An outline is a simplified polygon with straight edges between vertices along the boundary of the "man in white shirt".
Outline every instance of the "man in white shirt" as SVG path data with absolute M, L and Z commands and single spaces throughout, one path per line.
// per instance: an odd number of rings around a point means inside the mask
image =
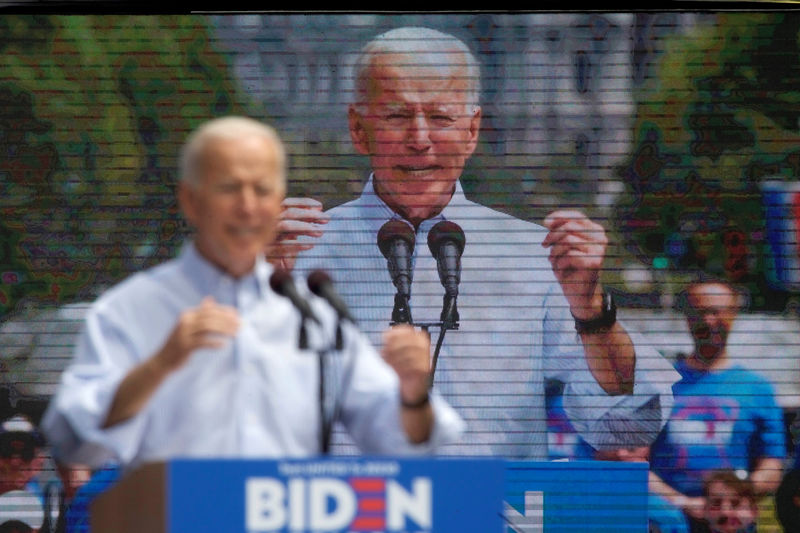
M 251 119 L 228 117 L 208 122 L 189 137 L 182 154 L 178 201 L 195 234 L 176 259 L 135 275 L 105 293 L 90 309 L 73 361 L 66 371 L 41 424 L 59 459 L 95 466 L 114 460 L 126 465 L 173 457 L 264 457 L 307 456 L 325 451 L 319 393 L 319 357 L 325 354 L 329 367 L 327 391 L 334 396 L 341 421 L 364 451 L 375 453 L 424 453 L 456 438 L 462 423 L 456 414 L 436 395 L 428 396 L 429 340 L 408 326 L 384 332 L 382 360 L 356 328 L 343 323 L 344 348 L 331 349 L 339 323 L 333 310 L 318 298 L 308 298 L 319 323 L 304 319 L 290 302 L 269 287 L 273 268 L 264 260 L 264 250 L 275 237 L 285 191 L 285 152 L 274 130 Z
M 469 201 L 464 196 L 459 180 L 465 164 L 477 146 L 481 120 L 479 66 L 466 45 L 452 36 L 425 28 L 400 28 L 380 35 L 364 47 L 355 62 L 355 102 L 349 107 L 349 131 L 356 150 L 369 158 L 373 171 L 360 197 L 318 216 L 312 208 L 285 211 L 283 251 L 291 250 L 293 236 L 325 233 L 316 241 L 296 241 L 306 248 L 297 258 L 295 269 L 304 272 L 326 265 L 364 331 L 374 335 L 399 316 L 425 328 L 442 341 L 435 369 L 433 390 L 438 390 L 468 423 L 465 439 L 444 449 L 446 453 L 546 459 L 545 381 L 552 378 L 566 383 L 564 406 L 574 426 L 587 442 L 600 449 L 651 443 L 668 417 L 672 403 L 671 384 L 679 378 L 667 361 L 645 343 L 635 344 L 623 326 L 616 321 L 615 308 L 600 280 L 608 239 L 602 226 L 577 211 L 560 210 L 550 214 L 540 227 Z M 442 221 L 457 224 L 465 234 L 457 302 L 459 328 L 440 334 L 446 302 L 457 303 L 443 287 L 438 264 L 428 246 L 432 228 Z M 377 242 L 382 226 L 391 219 L 407 225 L 417 243 L 410 255 L 408 309 L 398 309 L 395 286 Z M 290 252 L 282 259 L 292 265 Z

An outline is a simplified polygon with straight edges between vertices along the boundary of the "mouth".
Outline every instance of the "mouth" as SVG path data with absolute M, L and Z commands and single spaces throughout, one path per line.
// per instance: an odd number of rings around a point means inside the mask
M 403 173 L 412 177 L 426 177 L 442 169 L 442 167 L 435 165 L 399 165 L 395 167 Z
M 260 236 L 263 230 L 259 227 L 232 227 L 228 229 L 230 234 L 238 238 L 250 238 Z

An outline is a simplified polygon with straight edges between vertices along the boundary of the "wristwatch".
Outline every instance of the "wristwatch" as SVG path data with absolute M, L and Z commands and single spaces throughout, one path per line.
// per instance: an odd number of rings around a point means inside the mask
M 616 323 L 616 305 L 612 296 L 608 291 L 604 290 L 603 292 L 601 313 L 598 317 L 586 320 L 577 318 L 573 316 L 577 333 L 582 334 L 586 334 L 606 332 Z

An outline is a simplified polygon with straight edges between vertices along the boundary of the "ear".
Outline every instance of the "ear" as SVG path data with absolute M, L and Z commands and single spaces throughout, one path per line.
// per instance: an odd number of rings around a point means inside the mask
M 480 106 L 475 106 L 475 110 L 470 120 L 469 131 L 469 138 L 467 146 L 467 155 L 470 156 L 474 153 L 478 143 L 482 113 Z
M 364 123 L 364 118 L 356 109 L 355 105 L 351 104 L 348 109 L 348 118 L 349 130 L 352 142 L 357 151 L 363 155 L 371 155 L 370 147 L 369 136 Z
M 179 206 L 185 218 L 191 226 L 195 226 L 195 222 L 197 219 L 196 191 L 193 186 L 183 181 L 179 181 L 178 186 L 177 197 Z

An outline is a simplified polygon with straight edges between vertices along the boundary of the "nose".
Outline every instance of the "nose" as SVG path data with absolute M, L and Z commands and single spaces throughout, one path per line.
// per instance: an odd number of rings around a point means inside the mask
M 248 213 L 254 211 L 257 203 L 257 195 L 252 186 L 243 186 L 240 191 L 240 197 L 239 202 L 241 211 Z
M 714 311 L 715 312 L 708 312 L 703 315 L 703 322 L 710 328 L 714 328 L 718 327 L 721 323 L 721 317 L 718 312 Z
M 407 146 L 417 151 L 422 151 L 426 150 L 431 146 L 430 131 L 430 127 L 427 118 L 423 112 L 417 112 L 411 119 L 407 133 Z

